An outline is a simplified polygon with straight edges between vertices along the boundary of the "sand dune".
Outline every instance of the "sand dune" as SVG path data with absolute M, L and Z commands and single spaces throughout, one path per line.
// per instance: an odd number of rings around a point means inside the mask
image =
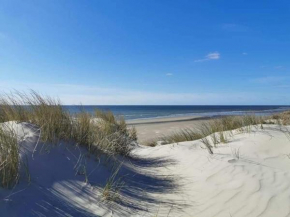
M 252 133 L 242 133 L 236 129 L 233 136 L 229 137 L 229 143 L 220 145 L 214 149 L 214 154 L 210 156 L 201 142 L 196 141 L 153 147 L 140 146 L 133 150 L 131 159 L 118 159 L 123 162 L 118 176 L 123 178 L 125 184 L 119 201 L 113 202 L 104 201 L 102 197 L 102 188 L 110 175 L 110 168 L 102 160 L 97 161 L 92 157 L 84 157 L 86 153 L 84 149 L 65 144 L 58 146 L 44 146 L 38 142 L 39 130 L 33 126 L 25 123 L 19 124 L 10 121 L 9 126 L 16 130 L 19 138 L 22 160 L 26 159 L 29 165 L 31 180 L 29 186 L 25 180 L 25 175 L 21 178 L 20 183 L 12 190 L 0 190 L 1 201 L 0 206 L 1 216 L 163 216 L 201 216 L 237 216 L 290 216 L 290 140 L 286 133 L 280 130 L 290 130 L 290 126 L 282 129 L 276 125 L 264 125 L 264 129 L 252 127 Z M 84 175 L 80 174 L 80 168 L 85 164 L 88 178 L 88 184 Z
M 215 155 L 209 156 L 207 152 L 201 148 L 202 144 L 198 141 L 181 143 L 177 145 L 159 146 L 150 151 L 149 149 L 139 150 L 139 154 L 157 157 L 167 157 L 178 162 L 177 164 L 167 167 L 167 171 L 162 169 L 167 174 L 175 175 L 179 184 L 182 197 L 187 205 L 180 216 L 288 216 L 290 209 L 288 205 L 290 202 L 290 160 L 287 154 L 290 154 L 290 142 L 284 133 L 278 130 L 278 127 L 267 125 L 264 130 L 255 129 L 253 133 L 237 133 L 231 138 L 231 142 L 214 149 Z M 239 157 L 233 154 L 239 149 Z

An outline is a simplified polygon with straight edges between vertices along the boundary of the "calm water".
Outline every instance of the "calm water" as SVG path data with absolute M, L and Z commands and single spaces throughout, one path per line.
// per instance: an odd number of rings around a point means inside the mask
M 287 110 L 290 110 L 290 106 L 95 106 L 64 106 L 69 112 L 73 113 L 77 113 L 83 110 L 88 112 L 93 113 L 95 109 L 100 109 L 105 111 L 110 110 L 116 115 L 123 115 L 126 120 L 139 119 L 153 118 L 164 117 L 169 117 L 186 116 L 190 115 L 195 116 L 205 116 L 228 115 L 242 115 L 247 114 L 266 115 L 276 113 Z

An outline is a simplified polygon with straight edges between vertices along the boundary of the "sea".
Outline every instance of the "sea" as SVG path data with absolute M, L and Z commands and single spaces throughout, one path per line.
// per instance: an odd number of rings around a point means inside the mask
M 171 105 L 173 106 L 165 105 L 167 106 L 159 105 L 137 105 L 139 106 L 125 105 L 118 106 L 110 105 L 106 106 L 104 105 L 100 106 L 94 105 L 70 106 L 68 105 L 63 107 L 71 113 L 71 114 L 75 114 L 81 111 L 92 113 L 97 109 L 104 111 L 109 111 L 113 112 L 117 116 L 123 116 L 126 120 L 143 119 L 161 118 L 170 117 L 195 116 L 210 117 L 216 116 L 239 115 L 252 115 L 252 114 L 261 116 L 264 115 L 269 115 L 285 111 L 290 110 L 290 106 L 286 106 L 276 105 L 275 106 L 255 105 L 256 106 L 250 105 L 248 106 L 244 105 L 240 106 L 236 105 L 220 105 L 222 106 L 210 105 L 205 106 L 203 105 Z

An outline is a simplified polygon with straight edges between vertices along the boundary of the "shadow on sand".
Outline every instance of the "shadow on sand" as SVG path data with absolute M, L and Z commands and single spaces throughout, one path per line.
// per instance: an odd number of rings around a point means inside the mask
M 21 168 L 22 174 L 20 182 L 13 190 L 0 191 L 0 206 L 1 216 L 20 216 L 24 217 L 33 216 L 58 216 L 62 217 L 67 216 L 113 216 L 117 215 L 122 216 L 131 216 L 137 213 L 144 213 L 144 215 L 150 211 L 158 209 L 158 206 L 173 206 L 177 209 L 182 209 L 185 205 L 169 199 L 163 199 L 155 196 L 159 194 L 173 193 L 179 189 L 175 181 L 177 177 L 159 175 L 155 170 L 162 167 L 175 164 L 173 160 L 162 158 L 149 158 L 147 159 L 133 158 L 112 159 L 104 164 L 93 157 L 88 155 L 85 149 L 68 145 L 62 145 L 49 149 L 48 153 L 43 153 L 43 144 L 39 144 L 36 150 L 31 145 L 37 142 L 39 137 L 35 136 L 21 143 L 23 152 L 21 157 L 25 156 L 31 177 L 31 181 L 28 185 L 23 171 L 26 168 Z M 114 201 L 105 201 L 102 196 L 103 189 L 112 174 L 112 165 L 122 164 L 118 173 L 116 179 L 122 180 L 123 186 L 120 190 L 120 196 L 118 200 Z M 86 174 L 80 174 L 76 169 L 76 165 L 85 166 Z M 84 182 L 87 178 L 88 182 Z

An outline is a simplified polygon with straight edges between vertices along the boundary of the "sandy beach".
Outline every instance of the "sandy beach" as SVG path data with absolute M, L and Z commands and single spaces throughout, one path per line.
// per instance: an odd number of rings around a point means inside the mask
M 200 126 L 200 125 L 209 121 L 212 119 L 216 118 L 220 118 L 222 116 L 212 117 L 190 116 L 182 116 L 180 117 L 173 117 L 157 118 L 145 119 L 131 120 L 127 121 L 128 125 L 129 126 L 133 126 L 136 128 L 138 137 L 138 142 L 142 144 L 144 144 L 149 141 L 157 139 L 162 136 L 166 136 L 171 134 L 182 129 L 191 128 L 196 128 Z

